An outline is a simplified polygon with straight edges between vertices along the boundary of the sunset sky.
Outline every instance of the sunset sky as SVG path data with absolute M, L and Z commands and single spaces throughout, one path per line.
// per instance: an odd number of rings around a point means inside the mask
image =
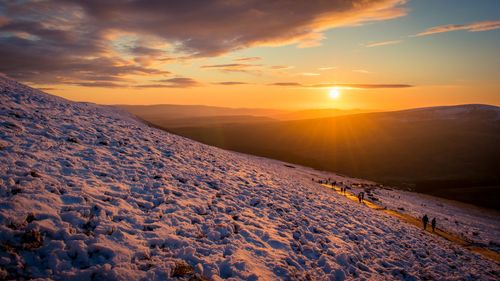
M 146 0 L 124 1 L 72 0 L 8 1 L 0 0 L 0 72 L 56 95 L 74 100 L 108 104 L 199 104 L 236 107 L 295 109 L 314 108 L 368 109 L 387 110 L 435 105 L 474 103 L 500 104 L 500 1 L 436 0 L 391 0 L 369 1 L 365 0 L 285 1 L 252 0 L 162 1 Z

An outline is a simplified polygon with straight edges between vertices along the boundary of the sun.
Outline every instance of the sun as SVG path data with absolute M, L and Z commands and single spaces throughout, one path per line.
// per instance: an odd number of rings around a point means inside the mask
M 332 99 L 336 99 L 340 97 L 340 90 L 337 88 L 336 87 L 332 88 L 329 92 L 329 97 Z

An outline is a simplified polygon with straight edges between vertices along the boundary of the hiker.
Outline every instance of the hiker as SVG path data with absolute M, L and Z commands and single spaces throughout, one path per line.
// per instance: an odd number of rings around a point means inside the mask
M 422 219 L 424 230 L 426 230 L 426 226 L 427 226 L 429 220 L 427 215 L 425 214 L 422 218 Z
M 431 222 L 432 232 L 435 232 L 436 224 L 436 218 L 433 218 Z
M 362 203 L 362 193 L 361 191 L 358 195 L 359 204 L 360 203 Z

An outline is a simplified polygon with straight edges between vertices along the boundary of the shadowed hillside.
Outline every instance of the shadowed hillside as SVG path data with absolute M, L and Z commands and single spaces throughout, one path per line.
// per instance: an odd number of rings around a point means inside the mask
M 167 104 L 163 105 L 118 105 L 116 106 L 127 111 L 139 117 L 146 122 L 152 125 L 166 128 L 199 126 L 242 123 L 256 123 L 276 121 L 284 121 L 332 117 L 367 112 L 366 110 L 315 109 L 293 111 L 266 109 L 238 108 L 230 108 L 210 106 L 194 105 L 172 105 Z

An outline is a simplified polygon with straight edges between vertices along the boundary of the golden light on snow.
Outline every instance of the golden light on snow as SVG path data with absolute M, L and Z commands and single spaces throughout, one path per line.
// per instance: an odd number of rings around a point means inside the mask
M 331 89 L 330 89 L 329 93 L 329 97 L 332 99 L 336 99 L 340 97 L 340 92 L 339 88 L 335 87 Z

